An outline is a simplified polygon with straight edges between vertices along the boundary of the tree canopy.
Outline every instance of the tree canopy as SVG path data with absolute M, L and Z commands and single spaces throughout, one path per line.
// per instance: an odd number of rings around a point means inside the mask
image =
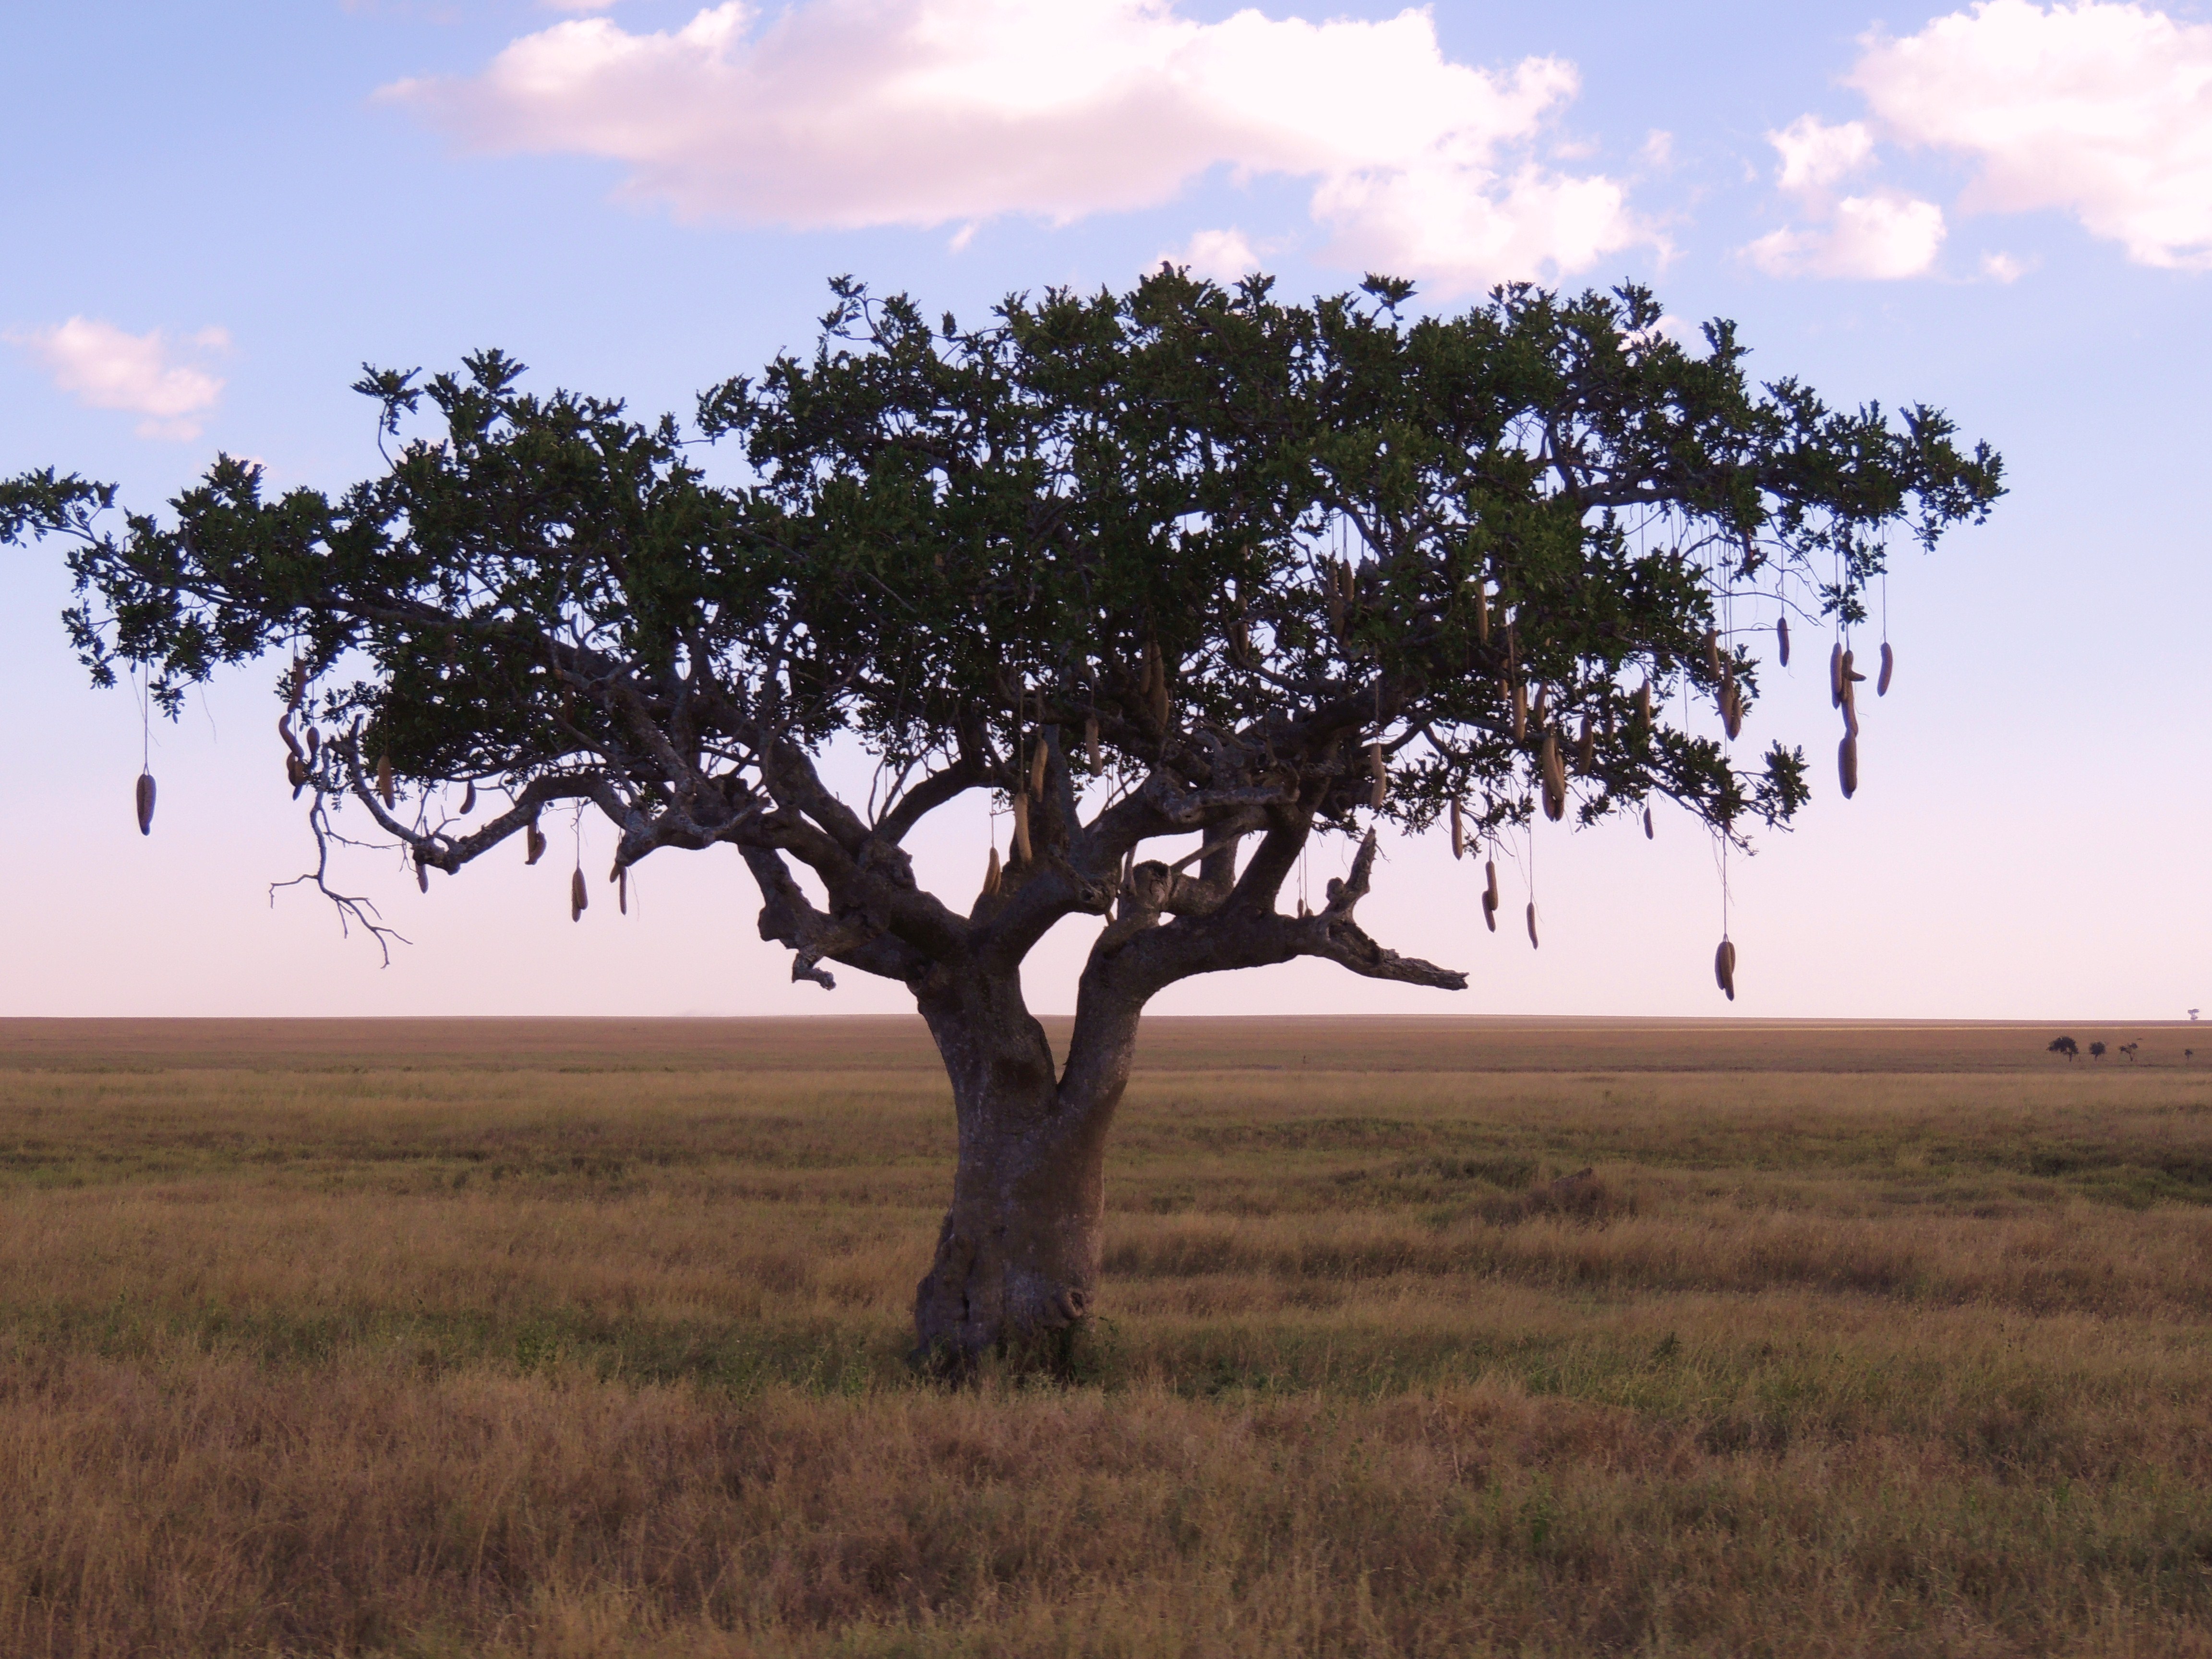
M 711 484 L 677 421 L 639 422 L 617 400 L 523 390 L 523 365 L 486 351 L 454 374 L 365 374 L 387 437 L 428 404 L 443 427 L 337 498 L 301 488 L 270 500 L 251 464 L 222 457 L 163 522 L 143 514 L 104 528 L 106 488 L 46 472 L 4 486 L 0 532 L 64 531 L 82 599 L 68 623 L 98 681 L 118 661 L 149 665 L 163 706 L 219 666 L 275 649 L 295 653 L 303 718 L 338 736 L 313 757 L 307 787 L 367 811 L 426 866 L 456 871 L 560 799 L 589 799 L 620 829 L 619 863 L 724 841 L 811 865 L 835 887 L 931 809 L 971 788 L 1018 796 L 1030 745 L 1082 740 L 1117 798 L 1085 826 L 1066 787 L 1036 802 L 1046 854 L 974 914 L 887 892 L 855 965 L 902 975 L 955 933 L 985 927 L 1033 936 L 1070 908 L 1104 908 L 1120 860 L 1144 836 L 1264 823 L 1286 807 L 1322 830 L 1353 830 L 1374 797 L 1370 744 L 1389 774 L 1381 815 L 1418 830 L 1459 800 L 1469 835 L 1527 820 L 1545 805 L 1551 766 L 1584 822 L 1667 796 L 1724 832 L 1787 820 L 1808 796 L 1802 751 L 1774 741 L 1748 768 L 1674 716 L 1680 683 L 1748 712 L 1761 664 L 1725 621 L 1729 601 L 1759 592 L 1849 623 L 1900 526 L 1927 544 L 1999 494 L 1999 461 L 1929 409 L 1832 410 L 1795 380 L 1753 386 L 1729 324 L 1686 349 L 1641 289 L 1571 299 L 1518 287 L 1458 316 L 1404 319 L 1405 284 L 1285 306 L 1258 279 L 1230 291 L 1164 270 L 1128 294 L 1011 298 L 979 329 L 840 281 L 819 349 L 702 395 L 697 431 L 743 447 L 747 481 Z M 810 761 L 836 732 L 855 733 L 885 768 L 872 818 L 830 799 Z M 445 815 L 434 790 L 470 781 L 513 802 L 471 829 Z M 373 784 L 386 762 L 411 805 L 386 809 Z

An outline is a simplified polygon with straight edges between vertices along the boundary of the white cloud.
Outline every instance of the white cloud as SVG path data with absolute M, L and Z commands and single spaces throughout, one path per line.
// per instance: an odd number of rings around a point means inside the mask
M 1565 178 L 1529 165 L 1488 190 L 1474 187 L 1462 171 L 1447 167 L 1422 167 L 1325 179 L 1312 200 L 1315 216 L 1337 232 L 1329 251 L 1340 264 L 1427 277 L 1450 291 L 1476 287 L 1500 277 L 1537 275 L 1549 266 L 1567 273 L 1583 270 L 1633 240 L 1656 240 L 1633 231 L 1621 188 L 1606 178 Z
M 2212 26 L 2185 23 L 2136 4 L 2091 3 L 2045 7 L 2022 0 L 1992 0 L 1937 19 L 1905 40 L 1872 40 L 1850 79 L 1890 132 L 1908 142 L 1973 156 L 1981 167 L 1961 205 L 1974 210 L 2065 210 L 2098 236 L 2122 242 L 2132 259 L 2151 265 L 2212 269 Z
M 1182 249 L 1170 251 L 1160 255 L 1161 261 L 1188 268 L 1193 274 L 1226 285 L 1263 268 L 1262 258 L 1242 231 L 1233 227 L 1224 229 L 1206 229 L 1196 232 Z
M 1020 212 L 1056 222 L 1163 204 L 1211 170 L 1312 180 L 1311 210 L 1343 264 L 1395 271 L 1450 291 L 1510 276 L 1572 272 L 1628 244 L 1652 240 L 1608 178 L 1565 175 L 1537 164 L 1530 150 L 1548 118 L 1577 92 L 1576 70 L 1555 58 L 1529 58 L 1497 73 L 1445 60 L 1425 10 L 1380 21 L 1273 20 L 1249 9 L 1210 25 L 1180 18 L 1171 0 L 804 0 L 766 21 L 759 8 L 730 0 L 670 33 L 629 33 L 605 17 L 566 21 L 514 40 L 475 79 L 404 82 L 386 89 L 484 151 L 582 154 L 624 162 L 628 193 L 666 203 L 679 217 L 805 227 L 944 226 Z
M 1892 193 L 1847 197 L 1836 204 L 1826 224 L 1808 231 L 1789 227 L 1753 242 L 1747 250 L 1754 264 L 1769 275 L 1892 280 L 1923 275 L 1933 266 L 1947 231 L 1942 210 L 1934 204 Z
M 1868 163 L 1873 157 L 1873 137 L 1864 125 L 1855 121 L 1831 126 L 1808 113 L 1783 131 L 1765 135 L 1783 160 L 1778 182 L 1784 190 L 1795 192 L 1821 191 Z
M 2016 281 L 2032 268 L 2032 262 L 2021 259 L 2002 251 L 1986 252 L 1981 259 L 1980 267 L 1984 275 L 1992 280 L 2008 285 Z
M 1827 125 L 1809 113 L 1767 137 L 1781 161 L 1776 181 L 1813 223 L 1809 229 L 1789 225 L 1751 243 L 1745 251 L 1759 270 L 1776 276 L 1810 276 L 1862 279 L 1896 279 L 1922 275 L 1933 267 L 1945 235 L 1944 215 L 1937 205 L 1889 190 L 1834 198 L 1833 186 L 1875 163 L 1874 136 L 1863 122 Z
M 216 404 L 225 381 L 201 368 L 175 361 L 175 352 L 161 330 L 135 336 L 106 322 L 74 316 L 61 325 L 37 330 L 8 331 L 4 338 L 30 353 L 50 374 L 57 386 L 90 407 L 127 411 L 144 416 L 137 429 L 141 435 L 185 440 L 197 436 L 202 427 L 198 416 Z M 225 330 L 208 327 L 188 337 L 187 343 L 205 352 L 227 350 L 231 342 Z

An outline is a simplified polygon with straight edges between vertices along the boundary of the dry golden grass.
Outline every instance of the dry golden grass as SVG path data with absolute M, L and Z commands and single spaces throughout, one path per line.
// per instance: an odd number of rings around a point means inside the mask
M 902 1365 L 908 1307 L 949 1181 L 950 1105 L 918 1024 L 822 1023 L 0 1024 L 0 1655 L 2212 1654 L 2212 1082 L 2173 1027 L 2074 1032 L 2142 1044 L 2143 1061 L 2060 1062 L 2038 1028 L 1554 1022 L 1157 1022 L 1115 1139 L 1105 1312 L 1072 1386 L 1001 1378 L 954 1394 L 915 1382 Z

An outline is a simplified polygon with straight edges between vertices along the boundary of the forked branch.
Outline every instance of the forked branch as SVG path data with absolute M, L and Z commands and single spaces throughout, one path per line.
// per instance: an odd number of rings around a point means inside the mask
M 334 840 L 352 846 L 329 827 L 324 799 L 318 793 L 312 801 L 307 817 L 319 855 L 314 868 L 289 880 L 271 883 L 268 892 L 272 909 L 278 890 L 295 885 L 310 884 L 332 903 L 341 922 L 342 937 L 347 937 L 356 925 L 368 933 L 380 949 L 382 966 L 389 966 L 391 942 L 409 943 L 404 935 L 380 921 L 377 906 L 368 897 L 339 892 L 327 884 L 329 843 Z

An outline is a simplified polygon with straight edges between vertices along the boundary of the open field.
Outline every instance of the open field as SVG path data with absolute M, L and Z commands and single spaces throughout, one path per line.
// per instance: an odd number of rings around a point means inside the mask
M 950 1184 L 950 1100 L 918 1022 L 0 1022 L 0 1655 L 803 1655 L 2212 1654 L 2212 1059 L 2190 1027 L 2064 1028 L 2142 1054 L 2069 1065 L 2043 1052 L 2057 1026 L 1534 1021 L 1156 1021 L 1115 1136 L 1104 1312 L 1070 1387 L 995 1380 L 952 1394 L 913 1381 L 902 1363 L 908 1304 Z

